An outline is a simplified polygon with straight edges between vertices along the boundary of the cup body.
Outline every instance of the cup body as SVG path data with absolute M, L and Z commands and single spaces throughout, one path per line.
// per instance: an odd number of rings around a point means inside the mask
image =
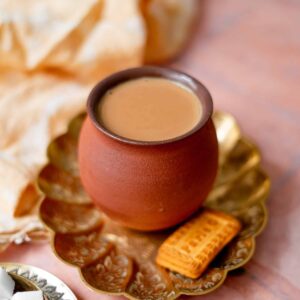
M 135 229 L 148 231 L 164 229 L 180 223 L 194 213 L 202 204 L 212 187 L 216 176 L 218 163 L 218 146 L 215 129 L 211 117 L 213 109 L 211 96 L 205 87 L 195 79 L 183 73 L 168 69 L 153 67 L 142 67 L 140 68 L 130 69 L 116 73 L 102 81 L 94 88 L 89 97 L 87 107 L 88 115 L 81 130 L 79 142 L 79 153 L 80 177 L 87 192 L 98 207 L 111 218 L 125 226 Z M 145 76 L 161 77 L 177 81 L 193 90 L 201 102 L 203 110 L 203 116 L 195 128 L 183 135 L 166 141 L 150 142 L 135 141 L 118 136 L 106 129 L 97 119 L 96 111 L 100 99 L 107 90 L 124 81 Z

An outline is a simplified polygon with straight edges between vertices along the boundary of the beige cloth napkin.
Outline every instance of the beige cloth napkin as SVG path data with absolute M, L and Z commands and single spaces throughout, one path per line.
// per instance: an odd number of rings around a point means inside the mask
M 117 70 L 140 65 L 146 62 L 155 62 L 167 59 L 177 54 L 185 43 L 196 14 L 197 0 L 90 0 L 51 0 L 46 1 L 34 0 L 1 0 L 0 5 L 0 244 L 8 239 L 12 240 L 20 229 L 30 230 L 37 225 L 36 207 L 40 196 L 34 184 L 34 180 L 38 172 L 46 162 L 46 148 L 51 139 L 65 131 L 69 120 L 84 109 L 86 99 L 91 88 L 98 80 Z

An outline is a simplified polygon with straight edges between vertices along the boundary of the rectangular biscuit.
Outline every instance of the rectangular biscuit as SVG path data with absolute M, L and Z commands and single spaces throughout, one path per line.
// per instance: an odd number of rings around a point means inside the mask
M 234 236 L 238 233 L 241 228 L 241 224 L 238 220 L 231 216 L 221 212 L 208 209 L 204 209 L 201 213 L 178 229 L 160 246 L 156 259 L 157 264 L 191 278 L 198 278 L 214 258 Z

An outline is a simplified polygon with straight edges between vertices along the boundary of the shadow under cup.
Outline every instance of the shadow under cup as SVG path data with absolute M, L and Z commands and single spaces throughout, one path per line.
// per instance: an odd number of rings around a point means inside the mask
M 194 213 L 202 204 L 212 187 L 216 176 L 218 164 L 218 146 L 216 134 L 212 119 L 213 106 L 212 99 L 208 91 L 200 82 L 184 73 L 169 69 L 154 67 L 140 67 L 119 72 L 112 75 L 97 84 L 88 97 L 87 109 L 88 115 L 81 130 L 79 142 L 79 158 L 80 174 L 83 186 L 94 202 L 105 214 L 122 225 L 135 229 L 148 231 L 164 229 L 180 223 Z M 127 80 L 137 79 L 143 77 L 155 77 L 168 79 L 184 85 L 195 93 L 201 103 L 202 109 L 202 115 L 197 125 L 189 131 L 182 135 L 171 139 L 158 141 L 136 141 L 115 134 L 106 129 L 97 119 L 97 110 L 99 102 L 106 91 Z

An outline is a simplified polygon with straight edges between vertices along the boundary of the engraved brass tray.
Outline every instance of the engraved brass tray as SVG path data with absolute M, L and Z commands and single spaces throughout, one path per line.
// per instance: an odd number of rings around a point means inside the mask
M 201 277 L 197 279 L 191 279 L 157 266 L 154 261 L 158 247 L 173 230 L 156 233 L 143 233 L 123 228 L 109 219 L 94 206 L 85 192 L 80 182 L 77 159 L 77 140 L 85 114 L 80 115 L 72 120 L 67 133 L 54 140 L 49 146 L 48 150 L 49 164 L 42 169 L 39 175 L 38 181 L 40 189 L 44 192 L 45 197 L 40 207 L 40 218 L 52 233 L 52 243 L 53 249 L 58 257 L 69 264 L 77 267 L 83 281 L 95 291 L 115 295 L 122 295 L 130 299 L 174 299 L 182 295 L 201 295 L 212 292 L 223 283 L 229 271 L 236 269 L 244 265 L 253 255 L 255 248 L 255 238 L 262 230 L 267 220 L 265 201 L 268 195 L 270 187 L 270 180 L 260 166 L 260 155 L 258 149 L 242 135 L 234 118 L 228 114 L 217 112 L 213 118 L 216 126 L 220 150 L 220 162 L 219 171 L 216 183 L 205 204 L 208 207 L 224 211 L 237 217 L 242 223 L 242 230 L 239 234 L 216 258 Z

